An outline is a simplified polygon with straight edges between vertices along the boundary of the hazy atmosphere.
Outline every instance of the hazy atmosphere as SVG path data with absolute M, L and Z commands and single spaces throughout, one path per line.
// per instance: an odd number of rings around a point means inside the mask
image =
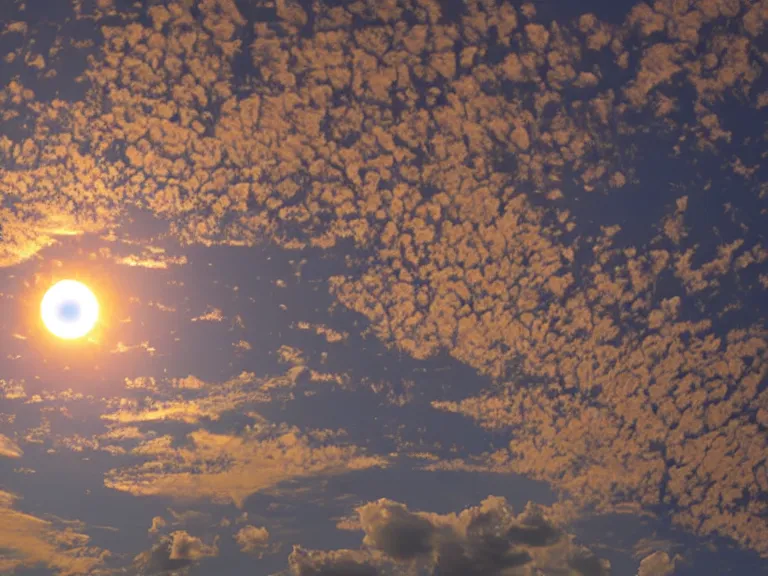
M 0 575 L 19 576 L 707 576 L 768 574 L 768 0 L 450 0 L 0 0 Z

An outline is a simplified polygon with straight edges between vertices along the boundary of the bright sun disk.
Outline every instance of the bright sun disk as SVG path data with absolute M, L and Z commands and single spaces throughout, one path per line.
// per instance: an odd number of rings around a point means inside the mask
M 50 288 L 46 293 L 41 302 L 41 317 L 47 329 L 56 336 L 63 339 L 76 339 L 84 336 L 92 330 L 98 320 L 99 312 L 99 304 L 93 292 L 86 286 L 78 281 L 70 280 L 62 280 Z

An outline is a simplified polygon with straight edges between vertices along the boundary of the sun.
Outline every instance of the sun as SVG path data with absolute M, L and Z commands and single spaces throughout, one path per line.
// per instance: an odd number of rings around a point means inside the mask
M 60 338 L 70 340 L 80 338 L 88 334 L 94 328 L 99 316 L 99 304 L 94 294 L 86 285 L 74 280 L 62 280 L 54 285 L 47 291 L 42 300 L 40 310 L 43 323 L 51 333 Z

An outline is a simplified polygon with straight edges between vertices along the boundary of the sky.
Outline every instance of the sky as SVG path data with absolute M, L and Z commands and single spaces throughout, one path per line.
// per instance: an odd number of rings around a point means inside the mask
M 531 576 L 643 576 L 768 574 L 768 180 L 765 167 L 768 94 L 768 0 L 543 1 L 457 0 L 175 0 L 6 0 L 0 13 L 0 572 L 16 575 Z M 68 342 L 49 333 L 40 318 L 40 303 L 48 288 L 64 278 L 86 283 L 99 300 L 100 318 L 88 336 Z

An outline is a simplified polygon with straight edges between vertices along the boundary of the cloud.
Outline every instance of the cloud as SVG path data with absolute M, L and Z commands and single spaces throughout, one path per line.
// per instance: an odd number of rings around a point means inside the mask
M 200 389 L 205 387 L 206 383 L 200 379 L 191 374 L 184 378 L 175 379 L 173 382 L 174 387 L 184 389 Z
M 176 531 L 167 536 L 163 536 L 151 549 L 136 556 L 133 563 L 134 567 L 142 575 L 151 576 L 175 573 L 185 570 L 204 558 L 217 556 L 219 552 L 216 541 L 211 545 L 207 545 L 199 538 L 192 536 L 185 531 Z
M 167 256 L 160 254 L 153 254 L 151 255 L 130 255 L 121 257 L 115 260 L 119 264 L 134 267 L 139 267 L 153 269 L 166 269 L 171 265 L 182 265 L 188 263 L 185 256 L 175 257 Z
M 164 518 L 160 516 L 156 516 L 152 518 L 152 522 L 150 527 L 147 531 L 151 534 L 158 533 L 167 524 Z
M 239 340 L 239 341 L 232 344 L 237 350 L 244 351 L 248 351 L 252 349 L 252 347 L 250 343 L 244 340 Z
M 257 378 L 252 372 L 244 372 L 226 381 L 209 384 L 191 375 L 185 378 L 170 380 L 170 386 L 176 390 L 183 390 L 186 398 L 176 393 L 173 399 L 163 400 L 162 396 L 170 392 L 164 387 L 161 395 L 158 388 L 162 383 L 158 384 L 153 378 L 139 378 L 125 382 L 129 388 L 144 388 L 154 390 L 158 394 L 138 400 L 125 400 L 101 415 L 103 420 L 124 424 L 163 421 L 179 421 L 191 424 L 206 420 L 216 421 L 225 413 L 250 404 L 268 402 L 272 398 L 267 391 L 270 387 L 278 387 L 288 385 L 295 380 L 290 374 L 266 379 Z
M 187 510 L 180 512 L 178 512 L 170 507 L 168 510 L 174 519 L 174 525 L 209 525 L 211 521 L 211 517 L 208 513 L 192 510 Z
M 186 445 L 173 447 L 171 437 L 164 437 L 144 442 L 132 450 L 132 454 L 145 459 L 144 463 L 132 467 L 111 469 L 104 480 L 107 487 L 137 495 L 159 495 L 188 499 L 211 499 L 217 502 L 232 502 L 240 507 L 251 494 L 271 488 L 284 481 L 320 475 L 340 475 L 351 471 L 386 466 L 386 459 L 374 456 L 367 456 L 357 447 L 315 442 L 295 428 L 262 425 L 246 428 L 241 435 L 216 434 L 200 429 L 188 434 Z
M 279 362 L 287 364 L 292 364 L 295 366 L 303 366 L 306 362 L 303 351 L 287 345 L 281 345 L 278 351 Z
M 216 322 L 220 322 L 224 320 L 224 316 L 222 310 L 214 307 L 208 306 L 205 313 L 199 316 L 192 318 L 192 322 L 203 321 Z
M 434 545 L 433 541 L 435 528 L 430 521 L 408 511 L 406 507 L 398 503 L 386 501 L 380 501 L 359 509 L 361 525 L 366 533 L 364 543 L 379 550 L 396 560 L 410 560 L 420 556 L 425 556 L 432 552 Z
M 295 327 L 300 330 L 309 330 L 313 331 L 318 335 L 323 336 L 328 343 L 335 343 L 347 340 L 349 334 L 346 332 L 340 332 L 322 324 L 314 324 L 304 321 L 296 323 Z
M 347 550 L 324 552 L 306 550 L 296 545 L 289 558 L 289 565 L 292 572 L 295 576 L 378 576 L 380 573 L 376 565 L 372 563 L 368 555 L 357 551 Z
M 253 554 L 261 554 L 267 548 L 270 536 L 268 530 L 263 527 L 257 527 L 250 525 L 246 525 L 237 532 L 234 537 L 242 552 Z
M 156 349 L 150 345 L 149 341 L 144 341 L 139 344 L 131 345 L 127 345 L 119 341 L 116 345 L 114 349 L 110 350 L 110 353 L 118 353 L 120 354 L 132 351 L 138 349 L 144 349 L 151 357 L 156 353 Z
M 402 505 L 387 501 L 380 501 L 366 505 L 358 510 L 365 535 L 364 543 L 396 561 L 406 561 L 421 557 L 431 556 L 434 572 L 446 576 L 503 573 L 530 563 L 535 567 L 544 570 L 564 569 L 568 567 L 581 569 L 583 574 L 608 574 L 608 565 L 576 546 L 563 558 L 563 548 L 571 548 L 570 543 L 564 544 L 564 534 L 547 520 L 541 508 L 532 504 L 516 517 L 503 498 L 492 498 L 483 501 L 480 506 L 466 510 L 456 516 L 424 515 L 410 512 Z
M 681 557 L 676 554 L 673 558 L 666 552 L 660 550 L 649 555 L 641 560 L 637 576 L 671 576 L 675 575 L 676 565 L 680 563 Z
M 15 400 L 28 398 L 25 389 L 25 382 L 22 380 L 5 380 L 0 378 L 0 391 L 6 400 Z
M 733 115 L 716 115 L 716 103 L 727 101 L 747 116 L 766 99 L 755 89 L 761 69 L 754 62 L 765 26 L 764 2 L 701 1 L 636 3 L 621 25 L 608 24 L 587 13 L 569 23 L 534 23 L 534 4 L 469 2 L 459 22 L 446 22 L 438 2 L 416 3 L 405 18 L 401 2 L 344 3 L 329 10 L 280 1 L 276 21 L 257 23 L 252 46 L 241 46 L 237 33 L 248 24 L 232 1 L 155 5 L 126 25 L 103 26 L 101 45 L 81 77 L 90 89 L 87 101 L 40 99 L 17 79 L 1 89 L 2 120 L 29 126 L 29 133 L 0 135 L 0 223 L 0 267 L 26 261 L 64 236 L 103 231 L 138 207 L 166 225 L 164 233 L 184 244 L 250 246 L 268 241 L 285 248 L 366 250 L 369 259 L 328 283 L 336 302 L 364 316 L 378 339 L 419 360 L 444 352 L 498 382 L 494 391 L 457 403 L 435 403 L 435 408 L 464 414 L 480 426 L 514 433 L 515 445 L 485 461 L 486 468 L 520 473 L 548 482 L 587 509 L 607 512 L 669 505 L 672 521 L 697 533 L 719 533 L 768 554 L 765 503 L 743 497 L 768 491 L 764 435 L 768 397 L 764 391 L 767 339 L 760 317 L 720 332 L 713 320 L 742 294 L 739 273 L 754 248 L 732 237 L 710 258 L 696 244 L 704 233 L 679 210 L 646 227 L 664 232 L 623 247 L 611 213 L 594 223 L 570 205 L 596 191 L 643 203 L 646 180 L 625 143 L 642 132 L 663 155 L 675 157 L 682 175 L 727 155 L 729 168 L 749 180 L 757 165 Z M 118 421 L 146 422 L 166 418 L 195 423 L 234 405 L 220 396 L 213 401 L 166 398 L 110 415 Z M 180 263 L 150 248 L 120 261 L 127 265 L 161 268 Z M 238 50 L 259 70 L 245 86 L 232 71 Z M 713 192 L 695 180 L 682 185 L 702 192 L 689 201 L 710 202 Z M 223 312 L 210 308 L 196 320 L 223 321 Z M 744 197 L 763 197 L 765 183 L 755 182 Z M 695 303 L 705 307 L 700 320 L 685 315 Z M 31 33 L 26 24 L 9 23 L 14 35 Z M 640 127 L 634 115 L 643 109 L 653 112 Z M 19 50 L 16 61 L 41 62 Z M 749 222 L 732 214 L 737 230 Z
M 171 534 L 170 559 L 181 559 L 198 560 L 204 557 L 218 555 L 218 550 L 215 544 L 212 546 L 207 546 L 198 538 L 190 536 L 186 531 L 176 531 Z
M 18 458 L 22 456 L 23 452 L 20 447 L 16 443 L 6 436 L 0 434 L 0 456 L 3 456 L 11 458 Z
M 425 512 L 411 512 L 405 505 L 384 499 L 367 504 L 357 509 L 364 532 L 363 550 L 307 551 L 295 546 L 288 563 L 296 576 L 321 574 L 334 575 L 356 574 L 375 575 L 388 573 L 395 566 L 418 568 L 420 573 L 447 576 L 546 574 L 579 574 L 585 576 L 609 576 L 610 563 L 595 556 L 591 551 L 574 543 L 571 537 L 549 519 L 543 507 L 529 503 L 523 512 L 515 515 L 504 498 L 489 497 L 476 507 L 469 508 L 457 514 L 442 515 Z
M 90 537 L 60 520 L 47 520 L 13 509 L 16 496 L 0 490 L 0 570 L 4 573 L 12 573 L 16 570 L 26 568 L 30 569 L 41 564 L 58 576 L 73 576 L 100 573 L 110 553 L 89 544 Z

